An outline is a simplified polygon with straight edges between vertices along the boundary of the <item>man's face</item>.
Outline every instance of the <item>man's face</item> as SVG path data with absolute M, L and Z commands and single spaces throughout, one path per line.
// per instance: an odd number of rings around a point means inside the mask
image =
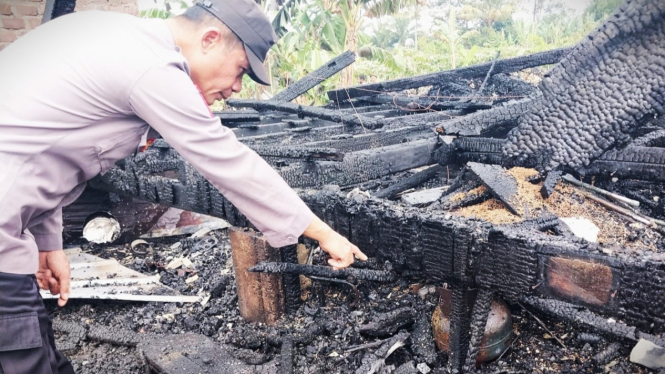
M 246 53 L 241 43 L 237 45 L 229 48 L 224 44 L 222 39 L 216 38 L 213 34 L 212 38 L 204 36 L 201 52 L 198 56 L 196 63 L 190 63 L 190 75 L 194 83 L 198 86 L 208 105 L 212 105 L 217 100 L 227 99 L 231 97 L 233 93 L 241 92 L 242 86 L 242 78 L 244 74 L 248 73 L 250 68 Z

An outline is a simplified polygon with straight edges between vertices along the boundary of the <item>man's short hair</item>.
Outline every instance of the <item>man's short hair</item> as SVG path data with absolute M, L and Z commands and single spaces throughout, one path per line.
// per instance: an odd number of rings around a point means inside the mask
M 191 6 L 183 13 L 176 18 L 183 19 L 199 27 L 207 27 L 212 26 L 217 27 L 220 29 L 222 36 L 226 43 L 226 48 L 233 49 L 242 44 L 240 39 L 229 27 L 216 17 L 202 7 L 196 6 Z

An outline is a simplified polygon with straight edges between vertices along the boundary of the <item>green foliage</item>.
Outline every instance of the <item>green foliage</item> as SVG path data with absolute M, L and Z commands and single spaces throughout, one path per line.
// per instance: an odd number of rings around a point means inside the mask
M 420 2 L 400 0 L 288 0 L 272 22 L 282 36 L 277 45 L 270 51 L 268 64 L 273 75 L 273 85 L 265 90 L 247 79 L 242 97 L 264 98 L 283 89 L 337 55 L 349 49 L 356 50 L 359 56 L 353 66 L 355 70 L 350 83 L 342 84 L 338 77 L 330 78 L 297 100 L 304 105 L 326 103 L 325 91 L 356 84 L 358 75 L 377 75 L 380 81 L 434 72 L 491 61 L 500 50 L 502 59 L 573 45 L 578 42 L 619 6 L 622 0 L 593 0 L 583 14 L 574 16 L 556 0 L 537 0 L 532 15 L 527 19 L 514 17 L 518 0 L 424 0 Z M 419 14 L 433 15 L 434 22 L 424 27 L 419 21 Z M 361 27 L 367 18 L 375 18 L 371 25 Z
M 180 9 L 182 10 L 187 8 L 191 5 L 187 1 L 181 0 L 173 0 L 165 2 L 165 8 L 154 8 L 146 9 L 140 12 L 140 17 L 145 18 L 153 18 L 166 19 L 172 16 L 171 9 Z
M 592 4 L 587 8 L 586 13 L 588 15 L 596 22 L 604 20 L 607 16 L 613 13 L 625 0 L 593 0 Z

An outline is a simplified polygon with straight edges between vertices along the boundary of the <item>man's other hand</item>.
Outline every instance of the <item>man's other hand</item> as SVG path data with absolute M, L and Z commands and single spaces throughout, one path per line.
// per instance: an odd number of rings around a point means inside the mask
M 359 248 L 350 242 L 344 237 L 330 228 L 330 227 L 318 218 L 316 216 L 313 221 L 305 231 L 304 235 L 319 242 L 321 249 L 328 253 L 331 257 L 327 262 L 336 270 L 346 268 L 354 262 L 354 256 L 363 261 L 367 261 L 367 256 L 360 251 Z
M 58 306 L 62 307 L 67 303 L 70 292 L 70 282 L 71 274 L 70 265 L 63 250 L 55 250 L 57 251 L 43 252 L 39 252 L 39 269 L 36 276 L 39 287 L 46 290 L 50 290 L 51 294 L 55 295 L 59 294 Z

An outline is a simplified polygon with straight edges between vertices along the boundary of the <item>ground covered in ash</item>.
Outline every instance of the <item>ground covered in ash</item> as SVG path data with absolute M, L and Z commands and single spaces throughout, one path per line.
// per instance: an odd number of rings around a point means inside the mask
M 56 329 L 57 344 L 71 360 L 78 374 L 108 374 L 150 373 L 145 357 L 131 342 L 153 334 L 174 334 L 191 333 L 204 335 L 219 343 L 232 346 L 234 356 L 248 363 L 259 364 L 280 358 L 281 343 L 289 338 L 293 341 L 294 373 L 357 373 L 364 361 L 372 360 L 380 345 L 365 347 L 367 343 L 387 340 L 393 335 L 409 333 L 411 337 L 385 359 L 385 365 L 375 373 L 446 373 L 447 356 L 440 352 L 429 353 L 417 344 L 423 326 L 429 326 L 429 317 L 439 298 L 433 287 L 419 284 L 402 279 L 390 284 L 359 283 L 359 300 L 354 304 L 355 295 L 349 285 L 316 281 L 309 285 L 304 302 L 297 313 L 274 327 L 247 323 L 240 317 L 229 243 L 226 230 L 217 230 L 202 239 L 178 238 L 152 240 L 154 251 L 134 251 L 127 245 L 83 246 L 84 251 L 105 258 L 116 258 L 124 265 L 138 271 L 151 274 L 160 273 L 163 283 L 186 295 L 211 294 L 207 303 L 153 303 L 97 300 L 71 300 L 65 308 L 58 308 L 52 300 L 46 302 Z M 519 306 L 512 306 L 514 325 L 510 348 L 496 361 L 479 367 L 481 373 L 654 373 L 628 361 L 632 342 L 622 342 L 606 352 L 613 341 L 536 314 L 544 326 Z M 401 308 L 410 311 L 387 336 L 372 336 L 362 327 L 378 320 L 380 315 Z M 194 265 L 188 270 L 178 269 L 166 270 L 163 265 L 180 256 L 188 257 Z M 86 327 L 90 332 L 84 339 L 69 331 L 63 333 L 62 325 Z M 212 250 L 199 243 L 218 241 Z M 315 263 L 323 263 L 324 259 L 320 253 L 315 258 Z M 91 334 L 94 328 L 107 333 Z M 418 318 L 427 318 L 418 328 Z M 199 279 L 190 282 L 195 273 Z

